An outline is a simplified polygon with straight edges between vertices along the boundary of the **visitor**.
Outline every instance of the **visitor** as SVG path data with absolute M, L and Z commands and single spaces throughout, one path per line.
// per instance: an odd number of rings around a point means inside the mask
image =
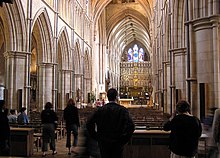
M 44 157 L 48 154 L 46 153 L 48 150 L 48 143 L 50 143 L 50 148 L 52 151 L 52 155 L 53 155 L 57 154 L 55 140 L 55 131 L 57 124 L 58 118 L 56 114 L 52 108 L 54 108 L 53 107 L 52 103 L 48 102 L 45 105 L 44 109 L 41 113 L 42 131 L 42 140 L 43 138 L 42 153 L 43 151 L 42 157 Z
M 128 110 L 123 106 L 117 104 L 117 99 L 118 93 L 116 89 L 112 88 L 108 90 L 107 95 L 109 102 L 103 106 L 97 109 L 88 120 L 86 125 L 87 127 L 88 132 L 91 137 L 98 141 L 98 145 L 100 149 L 101 157 L 104 158 L 122 158 L 123 148 L 125 144 L 129 141 L 134 131 L 134 124 L 132 119 L 129 114 Z
M 171 151 L 171 158 L 194 158 L 197 153 L 198 147 L 198 142 L 202 132 L 202 127 L 199 119 L 196 117 L 190 114 L 190 106 L 188 102 L 184 101 L 179 101 L 176 106 L 176 111 L 169 120 L 169 121 L 164 124 L 164 130 L 167 131 L 171 131 L 170 136 L 170 140 L 169 147 Z
M 69 100 L 65 109 L 64 110 L 64 119 L 66 123 L 67 136 L 66 145 L 67 149 L 68 147 L 68 155 L 71 155 L 71 152 L 76 153 L 76 148 L 78 141 L 78 129 L 80 126 L 79 119 L 78 110 L 73 99 L 69 99 Z M 73 132 L 74 140 L 71 146 L 71 132 Z

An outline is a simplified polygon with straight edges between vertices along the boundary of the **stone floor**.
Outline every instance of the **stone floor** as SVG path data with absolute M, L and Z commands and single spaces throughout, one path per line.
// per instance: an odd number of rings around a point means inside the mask
M 86 151 L 87 151 L 86 143 L 86 137 L 84 128 L 81 127 L 79 130 L 78 146 L 75 149 L 76 153 L 71 153 L 71 155 L 68 155 L 68 148 L 66 148 L 66 136 L 63 137 L 58 139 L 56 142 L 56 147 L 57 153 L 56 155 L 52 155 L 52 151 L 48 151 L 46 157 L 44 158 L 93 158 L 93 157 L 88 155 Z M 42 153 L 41 148 L 40 146 L 37 152 L 37 150 L 36 143 L 34 146 L 34 150 L 33 155 L 29 158 L 37 158 L 42 157 Z M 93 149 L 91 150 L 97 150 L 96 145 L 93 145 Z M 8 157 L 6 158 L 22 158 L 20 157 Z M 99 156 L 95 157 L 98 158 L 98 157 Z M 49 150 L 49 147 L 48 148 Z
M 77 154 L 75 153 L 71 153 L 71 155 L 68 155 L 68 150 L 65 146 L 65 139 L 61 139 L 63 140 L 59 140 L 56 145 L 57 145 L 57 153 L 56 155 L 52 155 L 52 151 L 48 151 L 47 154 L 46 158 L 47 157 L 51 157 L 62 158 L 85 158 L 89 156 L 82 155 L 83 153 L 82 151 L 84 147 L 81 147 L 79 146 L 76 148 Z M 42 152 L 40 151 L 36 152 L 36 150 L 33 155 L 32 157 L 31 155 L 31 158 L 40 157 L 42 157 Z
M 68 155 L 68 148 L 66 148 L 66 136 L 57 140 L 56 143 L 57 154 L 56 155 L 52 155 L 52 151 L 48 151 L 47 154 L 46 158 L 52 157 L 57 158 L 86 158 L 90 157 L 86 154 L 85 153 L 86 149 L 85 144 L 85 138 L 84 133 L 81 127 L 79 131 L 79 136 L 78 145 L 75 149 L 76 153 L 71 153 L 71 155 Z M 30 157 L 33 158 L 42 157 L 42 152 L 40 147 L 38 152 L 36 148 L 35 147 L 33 156 Z

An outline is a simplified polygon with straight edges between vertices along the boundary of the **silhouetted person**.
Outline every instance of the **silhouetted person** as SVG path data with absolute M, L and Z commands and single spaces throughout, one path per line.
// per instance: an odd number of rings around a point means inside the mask
M 48 150 L 48 143 L 50 143 L 50 149 L 53 151 L 52 154 L 53 155 L 57 154 L 55 140 L 55 130 L 58 119 L 57 115 L 56 114 L 52 108 L 54 108 L 53 107 L 52 103 L 48 102 L 45 105 L 45 109 L 41 112 L 42 130 L 43 130 L 42 135 L 43 142 L 42 149 L 42 153 L 43 151 L 42 157 L 45 157 L 47 153 L 46 153 Z
M 10 129 L 8 120 L 7 115 L 5 112 L 5 108 L 4 106 L 5 102 L 4 100 L 0 100 L 0 156 L 5 156 L 10 154 L 10 150 L 9 146 L 10 146 L 9 142 L 10 138 Z
M 115 88 L 114 90 L 113 88 L 108 90 L 107 95 L 109 102 L 103 106 L 97 109 L 89 119 L 88 118 L 87 125 L 87 129 L 90 136 L 97 140 L 100 149 L 101 157 L 104 158 L 122 158 L 123 148 L 125 144 L 129 141 L 134 131 L 134 124 L 130 116 L 128 111 L 125 107 L 120 105 L 116 103 L 118 93 Z
M 73 99 L 69 99 L 69 100 L 65 109 L 64 110 L 64 119 L 66 123 L 67 137 L 66 146 L 69 150 L 68 154 L 70 155 L 72 149 L 72 152 L 76 152 L 74 148 L 77 146 L 78 140 L 78 127 L 80 127 L 78 111 L 77 106 L 76 108 L 75 103 Z M 74 140 L 71 146 L 71 132 L 73 132 Z
M 198 142 L 201 135 L 202 129 L 200 121 L 198 118 L 190 114 L 190 106 L 188 102 L 184 101 L 179 101 L 176 106 L 176 113 L 171 117 L 169 121 L 164 124 L 164 130 L 167 131 L 171 131 L 170 136 L 170 142 L 169 147 L 171 151 L 171 158 L 187 158 L 194 158 L 197 152 L 198 146 Z

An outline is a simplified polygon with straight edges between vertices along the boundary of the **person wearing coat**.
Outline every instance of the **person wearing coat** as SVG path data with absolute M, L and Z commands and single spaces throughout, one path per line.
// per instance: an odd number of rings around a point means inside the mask
M 63 116 L 66 123 L 67 138 L 66 142 L 66 146 L 69 150 L 68 155 L 71 155 L 71 152 L 76 152 L 75 149 L 77 145 L 78 141 L 78 128 L 80 127 L 79 118 L 78 110 L 73 99 L 69 99 L 69 100 L 65 109 L 64 110 L 64 116 Z M 71 132 L 73 133 L 74 139 L 71 145 Z

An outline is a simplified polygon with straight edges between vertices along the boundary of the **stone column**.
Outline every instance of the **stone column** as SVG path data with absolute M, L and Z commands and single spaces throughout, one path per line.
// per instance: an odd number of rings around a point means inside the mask
M 200 112 L 200 93 L 199 89 L 200 87 L 199 83 L 204 83 L 205 85 L 205 104 L 207 107 L 210 106 L 215 99 L 213 91 L 215 89 L 213 84 L 214 80 L 215 77 L 213 72 L 214 72 L 215 63 L 212 61 L 216 62 L 216 60 L 214 60 L 213 51 L 215 52 L 215 50 L 213 50 L 213 46 L 211 41 L 213 41 L 215 37 L 210 33 L 216 34 L 217 32 L 214 33 L 213 29 L 209 26 L 212 24 L 207 18 L 200 18 L 193 23 L 194 37 L 195 41 L 194 42 L 194 51 L 194 60 L 190 60 L 192 61 L 192 69 L 191 76 L 192 80 L 194 77 L 196 82 L 193 82 L 192 86 L 192 110 L 193 114 L 199 116 Z
M 220 60 L 220 54 L 219 56 L 220 49 L 219 51 L 220 45 L 220 39 L 219 37 L 220 29 L 219 25 L 220 17 L 213 19 L 213 30 L 212 28 L 213 36 L 213 40 L 212 44 L 213 50 L 213 63 L 214 67 L 213 78 L 213 84 L 214 92 L 213 102 L 211 106 L 218 106 L 219 109 L 220 105 L 220 95 L 219 91 L 220 79 Z
M 77 92 L 79 88 L 80 92 L 81 93 L 82 91 L 82 75 L 80 74 L 75 74 L 75 83 L 76 93 L 75 97 L 77 97 Z M 80 99 L 82 98 L 75 98 L 75 99 L 79 99 L 80 102 L 81 100 Z M 81 97 L 81 94 L 80 95 L 79 93 L 79 97 Z M 76 101 L 77 101 L 78 100 L 76 100 Z
M 8 51 L 4 53 L 6 68 L 7 68 L 6 73 L 6 84 L 7 97 L 6 95 L 7 106 L 9 106 L 12 108 L 18 109 L 19 111 L 19 101 L 21 104 L 20 106 L 24 106 L 27 107 L 27 99 L 28 97 L 26 95 L 27 89 L 30 88 L 29 85 L 26 85 L 27 81 L 26 83 L 27 78 L 26 77 L 27 73 L 26 71 L 28 66 L 30 66 L 27 63 L 27 57 L 29 54 L 28 52 L 14 51 Z M 21 98 L 18 98 L 18 89 L 21 93 Z
M 72 75 L 73 71 L 71 70 L 62 70 L 62 80 L 63 82 L 61 83 L 62 85 L 61 89 L 62 88 L 61 100 L 62 106 L 61 104 L 62 109 L 64 109 L 68 100 L 68 99 L 72 97 Z M 67 98 L 67 94 L 69 94 L 69 98 Z
M 38 87 L 39 105 L 39 110 L 45 109 L 44 108 L 44 104 L 45 106 L 46 102 L 52 102 L 53 98 L 53 80 L 53 73 L 54 65 L 51 63 L 43 63 L 39 65 L 38 70 Z

